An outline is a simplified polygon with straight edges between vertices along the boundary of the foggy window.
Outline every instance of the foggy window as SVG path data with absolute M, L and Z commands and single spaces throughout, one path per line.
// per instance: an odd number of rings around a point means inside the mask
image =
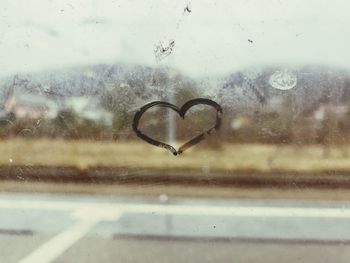
M 1 0 L 0 7 L 0 245 L 6 253 L 0 253 L 0 262 L 229 262 L 322 262 L 346 262 L 350 255 L 349 243 L 350 109 L 350 22 L 348 1 L 256 0 L 186 1 L 126 0 Z

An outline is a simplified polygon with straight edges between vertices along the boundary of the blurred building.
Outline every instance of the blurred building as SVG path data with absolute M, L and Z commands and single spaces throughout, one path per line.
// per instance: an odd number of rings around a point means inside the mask
M 39 95 L 26 93 L 22 92 L 21 93 L 17 92 L 12 92 L 7 98 L 4 104 L 4 108 L 7 113 L 13 113 L 16 119 L 31 119 L 48 118 L 50 119 L 55 118 L 58 112 L 58 106 L 51 100 Z
M 112 125 L 113 119 L 113 114 L 101 108 L 99 101 L 97 99 L 90 97 L 81 96 L 79 97 L 74 97 L 68 98 L 65 102 L 65 107 L 75 112 L 79 117 L 96 122 L 102 123 L 109 126 Z

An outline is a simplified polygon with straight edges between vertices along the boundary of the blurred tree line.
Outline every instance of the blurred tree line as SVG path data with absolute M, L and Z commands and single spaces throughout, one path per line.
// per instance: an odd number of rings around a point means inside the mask
M 342 71 L 319 67 L 309 67 L 299 68 L 293 71 L 299 80 L 295 88 L 285 91 L 272 88 L 268 79 L 278 69 L 274 67 L 267 67 L 259 71 L 247 69 L 230 75 L 221 84 L 215 83 L 216 90 L 212 87 L 201 88 L 198 83 L 174 70 L 166 68 L 134 67 L 130 69 L 120 66 L 98 66 L 78 73 L 69 75 L 65 82 L 61 80 L 67 75 L 63 74 L 54 79 L 24 80 L 18 79 L 9 82 L 13 90 L 38 92 L 59 102 L 70 96 L 89 96 L 98 99 L 101 108 L 113 115 L 110 123 L 87 118 L 68 107 L 61 107 L 55 118 L 17 118 L 13 112 L 6 112 L 0 116 L 0 137 L 4 139 L 12 137 L 82 139 L 105 140 L 132 140 L 137 138 L 131 129 L 133 117 L 137 110 L 145 104 L 155 100 L 168 101 L 180 107 L 188 100 L 200 97 L 210 98 L 218 102 L 223 108 L 224 112 L 221 129 L 218 136 L 209 137 L 209 145 L 213 140 L 213 147 L 218 147 L 219 142 L 254 142 L 279 144 L 284 143 L 350 143 L 350 78 L 348 73 Z M 187 113 L 184 121 L 175 116 L 176 126 L 176 139 L 184 141 L 210 128 L 215 123 L 215 112 L 209 107 L 196 106 Z M 168 140 L 169 126 L 169 111 L 159 109 L 145 114 L 142 119 L 141 129 L 151 136 L 164 141 Z M 207 93 L 214 89 L 215 93 Z

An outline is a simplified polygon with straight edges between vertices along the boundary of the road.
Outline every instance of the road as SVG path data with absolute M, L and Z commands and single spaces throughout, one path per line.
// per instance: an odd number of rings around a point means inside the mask
M 49 262 L 349 262 L 350 254 L 350 202 L 341 201 L 333 202 L 284 200 L 194 199 L 169 198 L 163 194 L 159 198 L 65 195 L 25 194 L 2 193 L 0 197 L 0 262 L 42 263 Z

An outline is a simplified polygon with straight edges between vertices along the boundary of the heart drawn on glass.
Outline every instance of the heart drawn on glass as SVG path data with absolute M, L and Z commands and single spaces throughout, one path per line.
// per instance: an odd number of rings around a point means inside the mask
M 136 113 L 134 117 L 132 127 L 137 136 L 143 140 L 155 146 L 164 148 L 170 151 L 173 155 L 177 155 L 183 153 L 187 149 L 197 144 L 203 140 L 208 136 L 211 135 L 214 130 L 219 130 L 221 123 L 221 117 L 223 112 L 221 106 L 217 103 L 209 99 L 201 98 L 197 98 L 187 102 L 180 108 L 170 103 L 161 101 L 155 101 L 147 104 L 140 108 Z M 162 107 L 169 108 L 173 110 L 179 114 L 182 119 L 184 119 L 187 111 L 192 107 L 196 105 L 208 105 L 216 109 L 216 120 L 214 125 L 210 128 L 204 132 L 196 136 L 181 146 L 177 150 L 172 146 L 168 144 L 154 139 L 146 135 L 138 129 L 139 121 L 144 113 L 149 109 L 156 106 Z

